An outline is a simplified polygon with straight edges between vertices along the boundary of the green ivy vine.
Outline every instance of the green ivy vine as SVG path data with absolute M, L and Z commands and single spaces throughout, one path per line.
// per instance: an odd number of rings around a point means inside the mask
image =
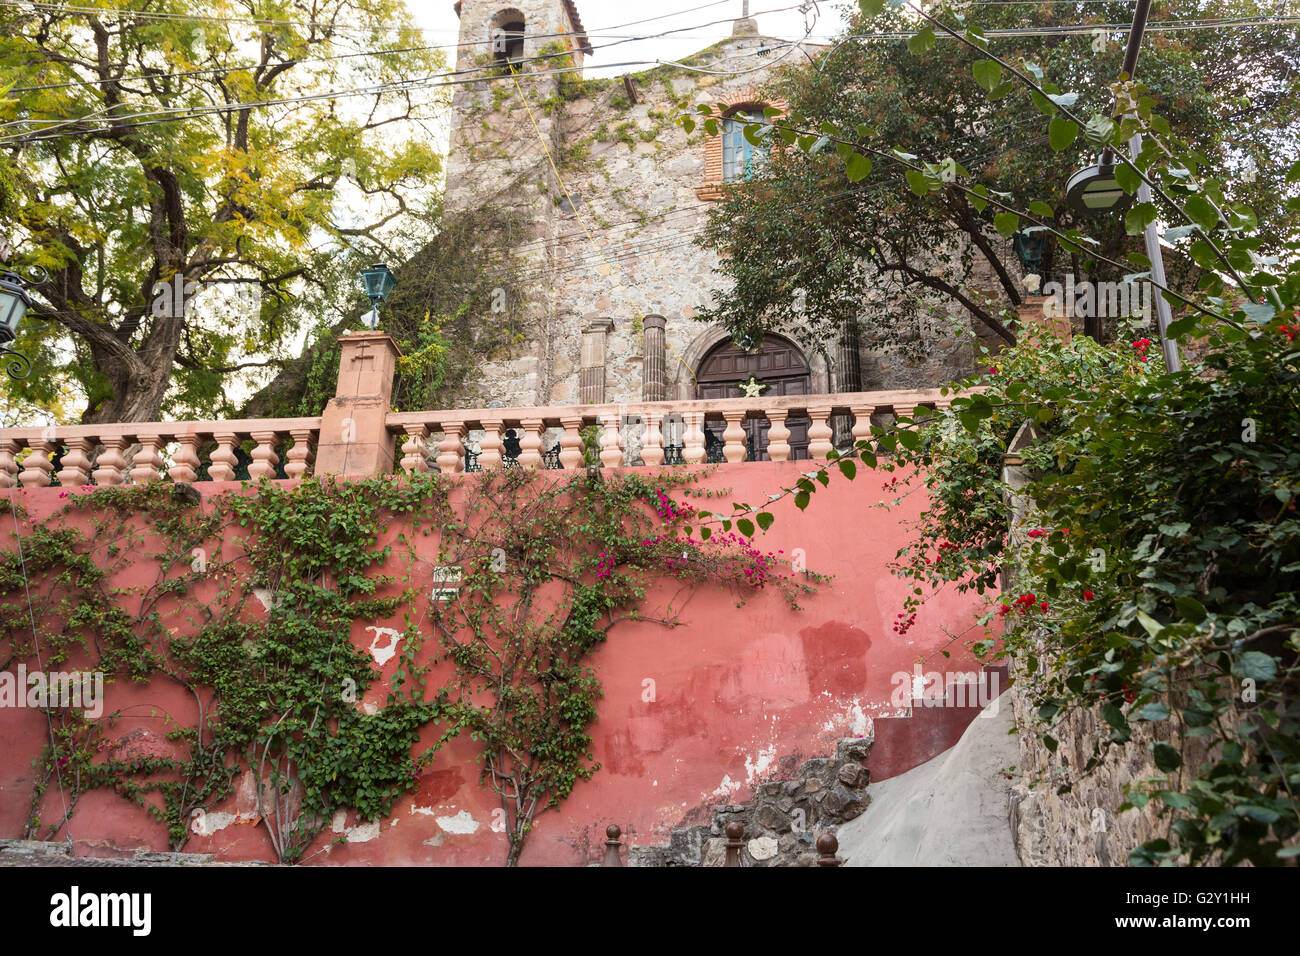
M 704 496 L 690 474 L 549 473 L 512 469 L 459 480 L 463 493 L 453 507 L 450 481 L 437 474 L 341 481 L 326 476 L 294 484 L 266 481 L 202 501 L 167 483 L 68 492 L 59 514 L 36 523 L 15 505 L 22 547 L 0 552 L 0 651 L 5 669 L 40 655 L 47 665 L 89 658 L 109 682 L 171 680 L 194 698 L 192 714 L 152 713 L 168 743 L 166 754 L 126 755 L 112 729 L 147 720 L 137 711 L 113 710 L 94 720 L 71 708 L 49 708 L 53 739 L 38 759 L 27 836 L 53 836 L 74 813 L 79 795 L 103 787 L 137 803 L 166 828 L 172 849 L 185 847 L 194 815 L 232 795 L 242 774 L 251 773 L 259 816 L 278 862 L 297 863 L 339 810 L 353 810 L 361 821 L 386 817 L 401 794 L 411 792 L 443 744 L 463 733 L 478 743 L 483 784 L 499 796 L 507 823 L 507 864 L 516 864 L 537 815 L 560 804 L 578 782 L 595 774 L 590 733 L 601 691 L 589 657 L 620 620 L 650 620 L 675 628 L 694 590 L 708 583 L 746 593 L 773 585 L 793 604 L 821 578 L 786 573 L 781 561 L 737 537 L 704 543 L 690 534 L 694 508 L 678 497 Z M 369 657 L 348 639 L 356 621 L 388 620 L 403 617 L 398 663 L 384 705 L 361 708 L 360 701 L 377 676 Z M 438 566 L 455 569 L 453 585 L 417 591 L 414 580 L 431 569 L 420 543 L 437 534 Z M 52 780 L 69 796 L 63 818 L 44 822 L 38 811 Z M 657 581 L 675 581 L 678 592 L 660 612 L 642 606 Z M 153 581 L 130 587 L 115 584 L 128 566 L 154 568 Z M 433 742 L 420 749 L 421 734 L 433 726 Z

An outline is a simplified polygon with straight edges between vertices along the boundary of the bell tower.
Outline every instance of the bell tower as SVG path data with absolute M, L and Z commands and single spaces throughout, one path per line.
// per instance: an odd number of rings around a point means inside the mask
M 446 206 L 453 211 L 467 211 L 487 203 L 529 206 L 540 213 L 542 199 L 553 205 L 549 196 L 540 196 L 539 181 L 549 190 L 557 187 L 543 145 L 558 157 L 559 132 L 557 111 L 545 107 L 559 92 L 563 69 L 575 79 L 579 77 L 585 53 L 592 51 L 573 0 L 460 0 L 454 5 L 460 21 L 448 159 L 446 165 Z

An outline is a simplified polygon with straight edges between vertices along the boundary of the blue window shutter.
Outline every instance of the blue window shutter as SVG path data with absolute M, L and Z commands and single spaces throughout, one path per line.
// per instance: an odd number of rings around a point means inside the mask
M 764 166 L 767 158 L 767 148 L 766 143 L 757 147 L 751 144 L 744 134 L 745 126 L 752 123 L 766 123 L 766 117 L 760 112 L 742 112 L 724 120 L 723 143 L 723 181 L 730 182 L 748 178 Z

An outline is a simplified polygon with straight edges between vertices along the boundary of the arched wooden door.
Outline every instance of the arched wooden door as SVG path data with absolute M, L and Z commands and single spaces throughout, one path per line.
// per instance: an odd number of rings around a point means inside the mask
M 745 351 L 729 340 L 721 343 L 705 355 L 696 378 L 698 399 L 726 398 L 731 399 L 744 397 L 737 385 L 752 376 L 763 385 L 762 398 L 789 395 L 806 395 L 811 393 L 811 377 L 808 364 L 799 348 L 789 340 L 769 334 L 757 349 Z M 769 461 L 766 451 L 769 425 L 765 418 L 748 418 L 744 423 L 751 460 Z M 790 431 L 791 459 L 808 459 L 808 429 L 811 421 L 804 417 L 789 417 L 786 423 Z M 710 460 L 723 460 L 720 453 L 725 422 L 705 422 L 706 442 Z

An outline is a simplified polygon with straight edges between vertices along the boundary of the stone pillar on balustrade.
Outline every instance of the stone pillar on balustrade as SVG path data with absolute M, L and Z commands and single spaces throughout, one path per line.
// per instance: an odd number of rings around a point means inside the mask
M 1027 296 L 1017 310 L 1019 322 L 1017 338 L 1024 341 L 1046 341 L 1048 337 L 1057 339 L 1068 346 L 1072 338 L 1071 321 L 1060 299 L 1052 296 Z
M 341 351 L 336 395 L 328 403 L 322 415 L 314 473 L 363 477 L 393 473 L 396 443 L 387 426 L 396 360 L 402 355 L 394 339 L 382 331 L 351 332 L 340 337 Z

